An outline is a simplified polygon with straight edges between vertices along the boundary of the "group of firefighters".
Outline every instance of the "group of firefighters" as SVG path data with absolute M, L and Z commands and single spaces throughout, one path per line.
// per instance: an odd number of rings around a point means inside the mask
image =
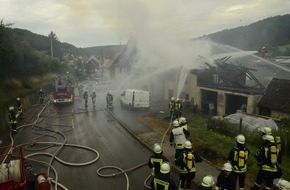
M 169 105 L 172 121 L 173 128 L 170 133 L 169 141 L 171 146 L 174 146 L 175 150 L 175 156 L 174 165 L 179 168 L 180 173 L 178 187 L 176 184 L 170 177 L 170 165 L 168 160 L 163 154 L 161 145 L 155 143 L 153 148 L 154 154 L 149 158 L 148 165 L 152 170 L 152 179 L 150 185 L 153 190 L 185 190 L 183 189 L 190 190 L 192 181 L 195 177 L 196 171 L 195 163 L 200 163 L 202 160 L 198 153 L 193 150 L 193 144 L 188 140 L 191 132 L 189 132 L 186 118 L 182 116 L 182 104 L 178 98 L 177 99 L 171 98 Z M 274 137 L 272 134 L 271 128 L 265 127 L 262 131 L 263 146 L 256 152 L 255 157 L 259 166 L 259 170 L 254 185 L 251 189 L 256 190 L 260 189 L 263 182 L 265 181 L 265 189 L 271 189 L 274 183 L 278 188 L 283 190 L 290 189 L 290 183 L 282 178 L 282 170 L 280 166 L 282 161 L 281 144 L 280 137 Z M 246 140 L 244 134 L 238 134 L 235 139 L 237 145 L 231 149 L 227 161 L 224 165 L 222 170 L 218 176 L 216 182 L 214 181 L 211 175 L 204 176 L 199 188 L 201 190 L 208 189 L 231 190 L 235 190 L 237 182 L 240 190 L 245 190 L 245 177 L 248 170 L 247 163 L 250 153 L 249 149 L 246 146 Z M 9 118 L 12 132 L 17 133 L 17 122 L 22 119 L 23 113 L 21 98 L 16 98 L 17 112 L 13 106 L 9 106 Z M 113 95 L 108 91 L 106 98 L 107 106 L 113 102 Z M 95 104 L 96 94 L 93 92 L 91 95 L 94 106 Z M 83 97 L 87 102 L 89 92 L 85 91 Z M 39 96 L 43 96 L 43 93 L 41 89 Z
M 22 120 L 23 118 L 23 107 L 21 99 L 18 96 L 16 99 L 16 110 L 14 106 L 10 106 L 8 109 L 8 115 L 10 126 L 12 133 L 17 133 L 17 125 L 18 121 Z M 38 95 L 38 99 L 40 103 L 43 103 L 44 97 L 44 93 L 42 89 L 40 89 Z
M 87 90 L 84 91 L 83 89 L 83 85 L 78 85 L 78 89 L 80 96 L 82 95 L 83 100 L 84 98 L 85 104 L 85 108 L 89 107 L 88 106 L 88 100 L 90 96 L 92 101 L 93 107 L 94 109 L 96 105 L 96 92 L 92 92 L 89 96 L 89 94 Z M 109 91 L 106 96 L 107 109 L 108 108 L 112 108 L 113 102 L 113 96 L 111 92 Z
M 153 148 L 154 154 L 149 158 L 148 165 L 152 170 L 152 179 L 150 185 L 153 190 L 190 190 L 192 181 L 195 177 L 196 171 L 195 163 L 203 162 L 201 158 L 197 152 L 193 150 L 193 145 L 188 139 L 190 135 L 188 128 L 187 122 L 185 117 L 182 117 L 182 105 L 175 106 L 180 100 L 173 97 L 169 103 L 169 108 L 171 116 L 174 120 L 171 123 L 173 127 L 169 139 L 170 145 L 175 147 L 175 156 L 174 165 L 178 168 L 179 174 L 179 180 L 178 185 L 170 178 L 170 170 L 171 166 L 167 158 L 163 154 L 162 147 L 158 144 L 154 144 Z M 272 134 L 271 128 L 265 127 L 262 131 L 263 144 L 255 155 L 259 168 L 254 185 L 251 189 L 256 190 L 261 188 L 264 181 L 264 189 L 271 189 L 273 184 L 279 189 L 285 190 L 290 188 L 290 183 L 282 178 L 282 170 L 280 166 L 282 161 L 281 144 L 280 137 L 274 137 Z M 235 137 L 236 145 L 229 151 L 228 159 L 224 164 L 222 169 L 215 181 L 211 175 L 205 175 L 199 187 L 200 190 L 211 190 L 215 189 L 222 190 L 235 190 L 237 185 L 240 190 L 245 190 L 245 179 L 248 168 L 247 162 L 250 152 L 246 145 L 246 139 L 243 134 L 239 134 Z

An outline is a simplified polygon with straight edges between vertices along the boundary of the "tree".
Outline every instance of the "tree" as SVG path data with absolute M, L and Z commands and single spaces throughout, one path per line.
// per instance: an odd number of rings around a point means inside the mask
M 57 41 L 58 39 L 56 35 L 53 31 L 51 31 L 48 36 L 50 40 L 51 52 L 51 56 L 53 59 L 53 41 Z

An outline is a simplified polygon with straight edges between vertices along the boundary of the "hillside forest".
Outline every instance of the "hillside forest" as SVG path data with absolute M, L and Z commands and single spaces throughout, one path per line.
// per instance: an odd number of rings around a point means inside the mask
M 65 61 L 64 57 L 69 55 L 76 57 L 88 57 L 92 55 L 97 55 L 102 53 L 102 46 L 83 48 L 78 48 L 71 44 L 59 41 L 56 34 L 52 31 L 48 31 L 47 36 L 39 35 L 24 29 L 13 28 L 13 24 L 6 23 L 1 19 L 0 26 L 0 78 L 1 88 L 0 99 L 4 92 L 21 89 L 26 93 L 27 89 L 33 89 L 38 87 L 43 82 L 50 79 L 54 74 L 63 73 L 69 71 L 73 73 L 77 76 L 81 75 L 80 71 L 82 66 L 82 62 L 75 63 L 73 68 Z M 290 55 L 290 14 L 281 16 L 271 17 L 246 26 L 242 26 L 234 29 L 226 29 L 222 31 L 200 37 L 201 38 L 208 38 L 215 42 L 239 48 L 244 50 L 257 51 L 266 46 L 271 52 L 273 56 L 282 55 Z

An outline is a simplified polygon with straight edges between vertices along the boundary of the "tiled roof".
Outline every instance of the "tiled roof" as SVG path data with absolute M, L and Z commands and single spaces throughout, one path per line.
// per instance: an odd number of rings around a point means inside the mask
M 290 80 L 283 79 L 273 78 L 268 86 L 265 91 L 264 95 L 260 100 L 258 103 L 258 106 L 263 107 L 269 108 L 270 109 L 279 111 L 287 113 L 290 113 Z

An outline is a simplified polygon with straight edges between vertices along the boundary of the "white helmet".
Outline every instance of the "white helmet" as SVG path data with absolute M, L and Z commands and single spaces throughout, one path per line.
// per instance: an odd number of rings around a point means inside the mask
M 215 183 L 212 176 L 207 175 L 207 176 L 204 177 L 201 184 L 203 187 L 213 187 L 214 183 Z
M 176 99 L 173 97 L 171 97 L 171 101 L 174 101 Z
M 271 135 L 272 133 L 272 131 L 270 127 L 264 127 L 262 131 L 263 134 L 266 135 Z
M 39 90 L 42 92 L 42 89 Z
M 13 108 L 15 107 L 11 106 L 9 107 L 9 111 L 11 111 L 15 109 Z
M 179 127 L 179 122 L 176 120 L 174 120 L 172 124 L 173 124 L 173 127 Z
M 271 135 L 265 135 L 265 139 L 264 140 L 274 143 L 275 141 L 274 137 Z
M 161 166 L 160 171 L 162 174 L 166 174 L 170 172 L 170 166 L 168 162 L 163 162 Z
M 279 179 L 275 179 L 273 180 L 273 184 L 279 188 L 279 189 L 284 190 L 289 190 L 290 188 L 290 182 L 287 181 L 281 178 L 277 178 Z
M 185 117 L 180 117 L 179 122 L 182 124 L 187 122 Z
M 240 134 L 236 136 L 236 141 L 240 144 L 245 144 L 245 140 L 246 140 L 244 135 L 242 134 Z
M 154 152 L 158 154 L 162 152 L 161 146 L 157 143 L 156 142 L 153 146 L 153 148 Z
M 232 165 L 229 163 L 225 163 L 222 170 L 228 171 L 232 171 Z
M 19 97 L 15 100 L 20 101 L 20 98 Z
M 177 97 L 175 101 L 178 102 L 181 100 L 178 98 Z
M 187 139 L 184 143 L 184 148 L 189 149 L 193 148 L 192 147 L 192 143 L 188 140 Z

